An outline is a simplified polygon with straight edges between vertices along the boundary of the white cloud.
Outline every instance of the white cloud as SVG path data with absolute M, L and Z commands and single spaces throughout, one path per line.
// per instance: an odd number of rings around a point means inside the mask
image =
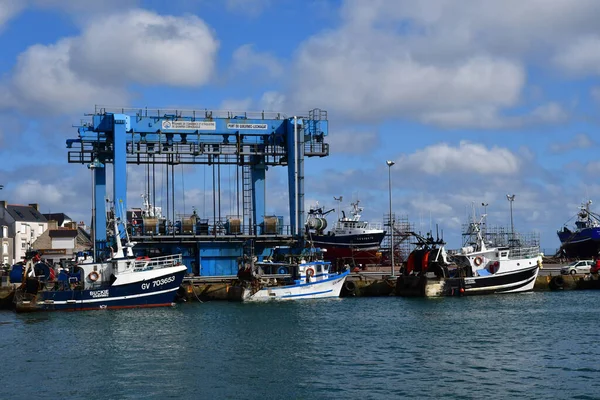
M 221 110 L 234 111 L 254 111 L 258 112 L 262 111 L 269 112 L 279 112 L 284 114 L 283 109 L 285 102 L 285 96 L 279 92 L 273 91 L 264 92 L 260 99 L 257 100 L 250 97 L 239 99 L 227 99 L 221 102 L 219 109 Z M 291 114 L 286 115 L 290 116 Z
M 428 195 L 429 196 L 418 198 L 414 198 L 409 201 L 409 203 L 414 211 L 418 212 L 417 213 L 434 211 L 437 216 L 451 216 L 454 214 L 453 209 L 450 205 L 446 204 L 443 202 Z
M 82 78 L 69 68 L 70 52 L 72 44 L 72 39 L 63 39 L 55 44 L 46 46 L 42 45 L 36 45 L 32 46 L 19 56 L 11 80 L 5 84 L 5 90 L 0 102 L 5 107 L 14 107 L 26 110 L 34 109 L 46 114 L 67 112 L 92 107 L 95 103 L 108 104 L 122 104 L 127 101 L 127 95 L 123 89 L 110 85 L 95 84 Z
M 568 142 L 555 143 L 550 146 L 550 150 L 554 153 L 563 153 L 579 149 L 584 149 L 592 147 L 596 145 L 596 142 L 590 138 L 587 134 L 582 133 L 574 135 Z
M 341 130 L 336 130 L 335 134 L 327 137 L 326 141 L 330 146 L 330 155 L 336 155 L 341 153 L 348 154 L 355 154 L 359 155 L 371 152 L 377 148 L 380 145 L 378 133 L 374 131 L 360 131 L 339 129 Z
M 143 10 L 136 10 L 124 14 L 114 15 L 96 20 L 87 26 L 81 36 L 63 39 L 52 45 L 33 45 L 20 55 L 10 78 L 3 83 L 4 94 L 0 100 L 3 107 L 13 107 L 30 110 L 34 108 L 45 113 L 71 112 L 89 108 L 94 104 L 122 105 L 128 101 L 127 85 L 132 82 L 149 85 L 197 86 L 205 83 L 212 76 L 218 44 L 211 31 L 202 20 L 193 16 L 182 17 L 162 16 Z
M 600 3 L 592 0 L 573 2 L 566 0 L 512 0 L 497 2 L 432 0 L 428 1 L 397 0 L 349 1 L 343 3 L 340 25 L 311 37 L 299 47 L 294 62 L 290 100 L 293 106 L 325 108 L 355 119 L 408 118 L 442 126 L 480 128 L 510 128 L 533 124 L 563 122 L 568 114 L 558 103 L 536 104 L 523 104 L 526 81 L 525 64 L 531 62 L 545 65 L 572 40 L 598 30 L 596 22 L 600 16 Z M 514 115 L 516 106 L 534 111 Z
M 596 176 L 600 173 L 600 161 L 594 161 L 587 163 L 585 167 L 586 171 L 589 175 Z
M 508 149 L 495 146 L 489 149 L 482 145 L 465 141 L 461 141 L 459 145 L 455 147 L 445 143 L 441 143 L 430 146 L 406 156 L 402 156 L 397 162 L 397 168 L 403 171 L 424 173 L 429 175 L 458 174 L 467 173 L 471 174 L 500 176 L 505 175 L 513 175 L 519 172 L 521 164 L 519 157 Z
M 582 37 L 571 43 L 562 51 L 555 56 L 555 61 L 558 66 L 573 74 L 580 75 L 584 75 L 591 74 L 596 75 L 600 74 L 600 37 L 595 35 L 593 36 Z
M 239 47 L 233 52 L 232 59 L 234 72 L 245 72 L 252 71 L 256 69 L 263 69 L 267 71 L 270 78 L 279 78 L 283 73 L 283 68 L 278 60 L 272 55 L 268 53 L 255 51 L 254 44 L 246 44 Z
M 595 87 L 590 88 L 590 95 L 593 100 L 599 103 L 600 103 L 600 88 L 599 86 L 595 86 Z
M 15 16 L 23 9 L 25 5 L 23 1 L 15 0 L 0 0 L 0 28 L 3 28 L 8 21 Z
M 13 192 L 16 200 L 25 204 L 34 203 L 38 203 L 43 200 L 45 206 L 64 206 L 65 204 L 63 193 L 64 193 L 60 185 L 52 184 L 50 183 L 46 184 L 34 179 L 28 179 L 16 185 Z M 40 198 L 40 193 L 44 193 L 43 198 Z
M 253 109 L 253 100 L 250 98 L 246 98 L 244 99 L 230 99 L 224 100 L 221 104 L 219 108 L 220 110 L 233 111 L 247 111 Z
M 263 93 L 259 103 L 260 109 L 267 111 L 274 111 L 281 112 L 283 111 L 286 98 L 284 94 L 274 91 L 270 91 Z
M 567 111 L 560 105 L 554 102 L 550 102 L 539 106 L 535 108 L 527 114 L 506 116 L 501 114 L 499 107 L 481 106 L 474 105 L 470 108 L 459 110 L 436 112 L 430 112 L 424 113 L 420 119 L 423 122 L 449 128 L 459 128 L 496 129 L 503 129 L 519 128 L 533 125 L 561 123 L 568 119 L 569 115 Z
M 31 0 L 30 2 L 33 6 L 44 9 L 58 9 L 70 14 L 75 18 L 80 19 L 78 18 L 98 17 L 99 13 L 105 14 L 107 13 L 114 12 L 115 8 L 118 8 L 119 12 L 123 12 L 139 3 L 139 0 L 113 0 L 93 1 L 71 0 Z M 28 0 L 22 0 L 19 2 L 23 3 Z
M 499 109 L 494 107 L 481 107 L 474 105 L 469 109 L 440 112 L 428 112 L 423 114 L 420 121 L 448 128 L 465 128 L 463 127 L 482 129 L 503 129 L 519 128 L 533 125 L 561 123 L 568 119 L 569 115 L 567 111 L 559 104 L 552 102 L 537 107 L 527 114 L 506 116 L 501 114 Z
M 195 16 L 186 16 L 180 17 L 159 15 L 145 10 L 133 10 L 123 15 L 113 15 L 89 25 L 81 36 L 74 41 L 71 50 L 70 67 L 82 76 L 100 81 L 125 82 L 131 81 L 148 85 L 164 84 L 178 86 L 196 86 L 206 83 L 213 73 L 214 65 L 218 43 L 211 30 L 202 20 Z
M 400 39 L 376 34 L 353 35 L 351 31 L 342 31 L 334 34 L 326 33 L 311 39 L 301 47 L 295 64 L 297 80 L 293 90 L 300 108 L 320 107 L 358 119 L 376 120 L 388 116 L 414 115 L 427 120 L 428 113 L 453 113 L 472 112 L 474 104 L 479 109 L 495 109 L 514 105 L 518 100 L 525 81 L 525 73 L 521 65 L 512 61 L 483 56 L 470 58 L 448 65 L 440 65 L 420 62 L 412 58 Z M 371 43 L 380 43 L 376 47 Z

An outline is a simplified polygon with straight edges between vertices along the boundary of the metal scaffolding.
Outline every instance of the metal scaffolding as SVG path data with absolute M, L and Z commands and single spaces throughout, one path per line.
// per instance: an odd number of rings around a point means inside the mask
M 405 262 L 411 252 L 414 248 L 414 244 L 410 242 L 411 236 L 408 232 L 414 231 L 414 224 L 409 221 L 408 216 L 404 215 L 397 218 L 394 212 L 391 216 L 392 225 L 394 229 L 394 245 L 393 243 L 395 264 L 399 264 Z M 383 240 L 381 246 L 382 256 L 382 265 L 390 265 L 391 261 L 391 250 L 392 246 L 391 242 L 390 225 L 390 214 L 388 213 L 383 215 L 384 226 L 386 231 L 386 235 Z

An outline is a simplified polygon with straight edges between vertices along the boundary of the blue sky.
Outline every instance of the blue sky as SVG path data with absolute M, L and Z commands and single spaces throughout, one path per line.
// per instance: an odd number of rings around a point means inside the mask
M 381 221 L 388 208 L 387 160 L 392 160 L 393 210 L 408 217 L 422 231 L 438 224 L 452 248 L 460 245 L 460 229 L 471 204 L 488 203 L 489 224 L 508 226 L 510 218 L 506 193 L 515 194 L 514 211 L 515 227 L 522 232 L 539 231 L 544 249 L 555 249 L 559 244 L 555 231 L 574 215 L 579 204 L 588 199 L 600 201 L 598 118 L 600 95 L 600 2 L 589 0 L 506 0 L 498 3 L 469 0 L 337 0 L 174 0 L 170 1 L 0 0 L 0 42 L 2 46 L 0 93 L 0 184 L 5 185 L 0 197 L 12 203 L 40 203 L 43 212 L 64 212 L 76 219 L 89 221 L 91 178 L 86 167 L 67 163 L 65 139 L 77 137 L 76 124 L 98 104 L 125 107 L 223 109 L 239 111 L 276 110 L 291 115 L 306 115 L 309 109 L 322 108 L 329 112 L 331 156 L 321 159 L 309 159 L 306 165 L 306 206 L 316 202 L 334 208 L 333 196 L 343 195 L 345 204 L 360 198 L 366 220 Z M 192 205 L 204 211 L 210 210 L 210 173 L 199 167 L 179 171 L 183 183 L 178 189 L 189 213 Z M 284 169 L 270 169 L 267 178 L 267 213 L 287 215 L 287 190 Z M 143 170 L 129 168 L 129 206 L 141 205 Z M 221 186 L 224 199 L 231 199 L 227 177 Z M 183 200 L 176 205 L 183 210 Z

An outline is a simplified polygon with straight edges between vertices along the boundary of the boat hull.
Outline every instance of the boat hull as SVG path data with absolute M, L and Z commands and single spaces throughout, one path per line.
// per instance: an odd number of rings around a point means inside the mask
M 119 285 L 100 285 L 92 289 L 76 290 L 65 290 L 43 289 L 34 294 L 25 292 L 23 288 L 17 290 L 15 294 L 15 311 L 20 312 L 49 311 L 78 311 L 108 309 L 155 307 L 170 306 L 174 304 L 176 294 L 188 269 L 184 266 L 175 266 L 161 269 L 150 279 L 133 280 L 125 284 Z
M 567 257 L 572 258 L 591 258 L 599 254 L 600 248 L 600 227 L 595 227 L 593 228 L 586 228 L 579 231 L 572 232 L 570 231 L 559 231 L 558 235 L 561 242 L 561 247 Z
M 355 264 L 377 264 L 381 262 L 380 245 L 385 235 L 385 231 L 378 233 L 373 233 L 349 235 L 312 235 L 311 240 L 314 246 L 326 250 L 324 257 L 326 260 L 334 262 L 341 259 L 351 261 Z
M 242 301 L 247 302 L 289 301 L 294 300 L 319 299 L 330 298 L 339 298 L 343 286 L 350 271 L 346 271 L 342 273 L 333 275 L 330 278 L 312 283 L 296 284 L 298 285 L 265 287 L 255 291 L 250 288 L 245 288 L 242 293 Z
M 515 271 L 486 276 L 459 278 L 427 278 L 423 276 L 400 276 L 397 281 L 396 286 L 396 295 L 406 297 L 430 297 L 453 296 L 462 296 L 483 295 L 501 293 L 515 293 L 532 291 L 539 271 L 539 265 L 534 266 Z

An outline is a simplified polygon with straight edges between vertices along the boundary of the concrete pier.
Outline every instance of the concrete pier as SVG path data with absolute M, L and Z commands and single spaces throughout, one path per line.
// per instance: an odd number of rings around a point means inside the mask
M 375 297 L 395 295 L 395 288 L 399 270 L 397 266 L 395 277 L 390 276 L 391 271 L 390 267 L 370 267 L 365 270 L 356 270 L 350 274 L 345 283 L 341 293 L 341 297 Z M 534 286 L 534 291 L 568 290 L 585 290 L 600 289 L 600 276 L 590 274 L 560 275 L 561 265 L 550 265 L 542 267 L 539 273 Z M 189 301 L 229 300 L 229 289 L 237 278 L 236 276 L 207 277 L 186 277 L 179 292 L 179 297 Z

